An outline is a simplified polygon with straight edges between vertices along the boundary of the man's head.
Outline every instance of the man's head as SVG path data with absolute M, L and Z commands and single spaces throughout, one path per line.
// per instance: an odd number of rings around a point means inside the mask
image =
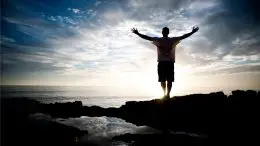
M 167 37 L 169 33 L 169 28 L 168 27 L 164 27 L 162 30 L 162 35 L 165 37 Z

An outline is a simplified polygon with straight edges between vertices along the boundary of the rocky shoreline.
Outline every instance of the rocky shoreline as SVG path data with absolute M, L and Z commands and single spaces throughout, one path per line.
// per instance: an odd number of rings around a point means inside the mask
M 232 91 L 232 95 L 228 96 L 221 92 L 206 94 L 196 94 L 172 98 L 168 100 L 155 99 L 150 101 L 131 101 L 127 102 L 119 108 L 104 108 L 96 106 L 83 106 L 81 101 L 77 101 L 68 103 L 64 103 L 44 104 L 31 99 L 24 98 L 2 99 L 1 104 L 1 127 L 2 142 L 4 145 L 23 144 L 31 144 L 44 145 L 48 144 L 71 145 L 78 145 L 77 139 L 88 132 L 86 131 L 80 131 L 79 129 L 60 124 L 50 121 L 37 123 L 37 120 L 28 118 L 30 114 L 39 113 L 49 115 L 54 118 L 65 118 L 85 116 L 103 116 L 120 118 L 137 125 L 144 125 L 152 127 L 162 131 L 162 134 L 142 135 L 133 135 L 131 134 L 119 136 L 113 139 L 124 141 L 134 141 L 136 145 L 142 145 L 145 143 L 149 145 L 158 145 L 159 142 L 171 141 L 176 144 L 183 144 L 185 143 L 199 145 L 209 144 L 208 142 L 216 144 L 220 144 L 227 143 L 232 144 L 244 142 L 250 143 L 256 140 L 255 137 L 256 128 L 259 122 L 258 117 L 260 109 L 259 103 L 260 99 L 260 92 L 250 90 L 246 91 Z M 171 132 L 182 131 L 189 133 L 196 133 L 209 136 L 206 138 L 202 138 L 172 134 Z M 29 134 L 25 134 L 26 130 Z M 17 141 L 13 139 L 18 139 Z

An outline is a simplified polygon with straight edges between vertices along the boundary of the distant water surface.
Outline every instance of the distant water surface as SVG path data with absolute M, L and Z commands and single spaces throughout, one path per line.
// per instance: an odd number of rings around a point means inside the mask
M 149 100 L 153 99 L 153 97 L 143 96 L 130 96 L 116 95 L 115 92 L 117 90 L 112 87 L 98 87 L 78 86 L 1 86 L 1 92 L 2 97 L 9 98 L 16 98 L 25 97 L 35 99 L 38 101 L 45 103 L 65 102 L 82 101 L 83 105 L 89 105 L 87 106 L 95 105 L 103 107 L 119 107 L 124 104 L 125 104 L 126 101 L 136 101 Z

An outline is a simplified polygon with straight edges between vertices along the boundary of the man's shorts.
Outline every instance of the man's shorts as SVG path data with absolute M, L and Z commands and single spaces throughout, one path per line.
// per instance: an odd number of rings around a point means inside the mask
M 159 83 L 160 82 L 164 82 L 166 81 L 171 82 L 169 81 L 174 82 L 174 62 L 168 61 L 161 61 L 163 62 L 158 62 L 158 68 L 157 68 L 159 80 L 158 78 Z

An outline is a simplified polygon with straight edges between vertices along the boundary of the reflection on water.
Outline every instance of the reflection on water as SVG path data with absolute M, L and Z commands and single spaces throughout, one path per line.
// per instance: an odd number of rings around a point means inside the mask
M 88 134 L 80 138 L 79 141 L 85 143 L 90 143 L 88 142 L 94 143 L 100 145 L 106 145 L 121 146 L 125 145 L 125 146 L 129 145 L 127 143 L 115 141 L 113 143 L 111 140 L 112 137 L 127 133 L 138 134 L 158 133 L 159 131 L 149 127 L 145 126 L 137 126 L 133 124 L 129 123 L 124 120 L 119 118 L 108 117 L 102 116 L 104 117 L 91 117 L 83 116 L 79 118 L 75 118 L 63 119 L 60 118 L 56 119 L 51 119 L 51 117 L 46 115 L 37 113 L 37 114 L 32 115 L 29 117 L 34 118 L 40 120 L 52 120 L 70 126 L 76 127 L 80 129 L 81 130 L 87 130 Z

